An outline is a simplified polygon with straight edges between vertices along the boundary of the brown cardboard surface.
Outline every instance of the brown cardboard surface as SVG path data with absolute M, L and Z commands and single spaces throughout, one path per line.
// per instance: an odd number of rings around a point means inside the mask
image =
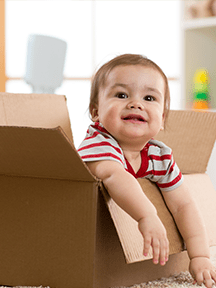
M 1 93 L 0 91 L 0 125 L 17 126 L 37 127 L 44 128 L 54 128 L 58 126 L 61 126 L 68 138 L 73 142 L 71 128 L 68 111 L 66 104 L 66 100 L 65 96 L 61 95 L 49 94 L 29 94 Z
M 0 126 L 0 137 L 1 141 L 0 146 L 0 152 L 2 150 L 0 170 L 0 174 L 20 176 L 38 177 L 60 179 L 66 179 L 80 181 L 94 181 L 94 178 L 88 171 L 75 150 L 73 149 L 72 145 L 60 127 L 55 129 L 43 129 L 26 127 L 4 126 Z
M 216 136 L 216 112 L 185 111 L 181 111 L 170 111 L 167 124 L 165 130 L 160 132 L 156 138 L 160 140 L 172 148 L 174 157 L 176 162 L 183 173 L 202 173 L 206 172 L 207 165 L 215 142 Z
M 52 288 L 69 288 L 73 287 L 92 288 L 105 288 L 124 285 L 130 285 L 162 277 L 166 277 L 187 269 L 188 265 L 188 258 L 185 252 L 179 254 L 171 255 L 168 263 L 164 267 L 153 264 L 151 260 L 130 264 L 126 264 L 123 252 L 113 223 L 101 194 L 97 192 L 97 184 L 95 183 L 25 177 L 0 176 L 1 188 L 0 192 L 2 200 L 0 214 L 1 223 L 0 227 L 1 239 L 0 252 L 3 259 L 0 263 L 0 268 L 2 272 L 0 276 L 0 282 L 5 285 L 48 286 Z
M 89 287 L 93 287 L 94 261 L 96 229 L 97 195 L 96 183 L 48 179 L 43 179 L 27 177 L 13 177 L 0 175 L 0 180 L 1 185 L 0 194 L 1 199 L 0 220 L 0 228 L 1 240 L 0 251 L 1 257 L 0 266 L 1 272 L 0 279 L 0 283 L 5 285 L 38 286 L 42 285 L 54 288 Z

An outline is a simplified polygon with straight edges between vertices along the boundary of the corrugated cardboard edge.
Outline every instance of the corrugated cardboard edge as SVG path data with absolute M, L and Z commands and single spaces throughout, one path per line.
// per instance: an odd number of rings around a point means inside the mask
M 143 255 L 143 239 L 138 229 L 137 222 L 133 219 L 124 211 L 111 199 L 101 182 L 100 184 L 100 188 L 102 192 L 119 238 L 125 257 L 127 264 L 147 260 L 152 258 L 152 250 L 146 258 Z M 209 240 L 209 246 L 216 246 L 216 221 L 215 223 L 216 215 L 216 193 L 208 175 L 204 173 L 196 174 L 184 175 L 185 182 L 189 189 L 189 191 L 195 200 L 202 215 Z M 182 252 L 185 248 L 184 243 L 173 218 L 167 207 L 159 190 L 155 184 L 146 179 L 139 179 L 138 181 L 146 195 L 156 208 L 159 216 L 167 231 L 167 235 L 170 243 L 170 255 Z
M 152 259 L 152 251 L 151 249 L 147 257 L 144 257 L 143 252 L 143 238 L 141 234 L 138 229 L 137 222 L 131 217 L 123 210 L 111 199 L 103 186 L 101 184 L 101 190 L 103 194 L 108 208 L 113 221 L 123 249 L 126 261 L 126 263 L 132 263 L 150 259 Z M 168 237 L 170 244 L 170 254 L 174 254 L 184 251 L 184 246 L 183 241 L 181 236 L 170 213 L 166 207 L 166 206 L 159 190 L 155 184 L 146 179 L 139 179 L 138 181 L 146 195 L 157 209 L 158 215 L 166 228 Z
M 141 283 L 157 279 L 163 277 L 168 277 L 176 273 L 187 270 L 189 265 L 188 257 L 186 251 L 176 254 L 170 255 L 169 260 L 165 266 L 157 265 L 153 264 L 152 260 L 140 261 L 135 263 L 127 264 L 125 258 L 119 237 L 116 230 L 105 202 L 102 193 L 98 193 L 97 232 L 96 243 L 95 266 L 95 284 L 93 287 L 97 288 L 118 287 L 129 287 L 135 283 Z

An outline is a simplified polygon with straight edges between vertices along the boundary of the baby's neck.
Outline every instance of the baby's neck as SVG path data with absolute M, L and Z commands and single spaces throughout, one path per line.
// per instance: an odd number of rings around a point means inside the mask
M 136 174 L 139 169 L 141 165 L 141 155 L 140 150 L 133 150 L 135 151 L 129 150 L 123 150 L 124 154 L 125 157 L 132 167 Z
M 130 141 L 130 144 L 129 142 L 119 143 L 123 151 L 125 157 L 132 167 L 135 173 L 138 171 L 141 165 L 141 152 L 146 145 L 148 143 L 143 143 L 143 141 L 137 142 L 139 141 Z

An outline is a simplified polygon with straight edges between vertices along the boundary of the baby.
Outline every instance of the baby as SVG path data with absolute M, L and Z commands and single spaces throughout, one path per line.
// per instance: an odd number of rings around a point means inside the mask
M 89 109 L 93 123 L 88 129 L 86 137 L 79 147 L 78 152 L 93 174 L 102 180 L 109 194 L 117 204 L 138 222 L 138 226 L 144 240 L 144 248 L 143 253 L 146 257 L 151 245 L 153 250 L 153 263 L 164 265 L 168 261 L 169 253 L 169 244 L 165 228 L 158 216 L 155 208 L 145 195 L 136 178 L 147 178 L 157 184 L 160 189 L 165 201 L 175 220 L 179 230 L 185 242 L 190 260 L 189 270 L 198 284 L 205 283 L 206 287 L 212 287 L 212 279 L 216 281 L 216 270 L 211 262 L 208 241 L 202 218 L 184 182 L 183 177 L 173 158 L 171 149 L 163 143 L 153 139 L 164 126 L 169 110 L 170 97 L 167 78 L 159 66 L 152 61 L 140 55 L 130 54 L 124 54 L 113 59 L 101 67 L 94 76 L 92 83 Z

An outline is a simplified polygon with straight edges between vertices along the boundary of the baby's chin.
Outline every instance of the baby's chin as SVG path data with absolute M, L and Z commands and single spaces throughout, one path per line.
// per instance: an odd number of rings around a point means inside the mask
M 131 147 L 131 148 L 136 146 L 140 148 L 137 149 L 143 150 L 141 149 L 153 138 L 151 135 L 147 135 L 143 133 L 133 132 L 129 133 L 125 133 L 120 135 L 118 134 L 114 136 L 113 136 L 120 145 L 120 146 L 125 145 L 127 145 Z

